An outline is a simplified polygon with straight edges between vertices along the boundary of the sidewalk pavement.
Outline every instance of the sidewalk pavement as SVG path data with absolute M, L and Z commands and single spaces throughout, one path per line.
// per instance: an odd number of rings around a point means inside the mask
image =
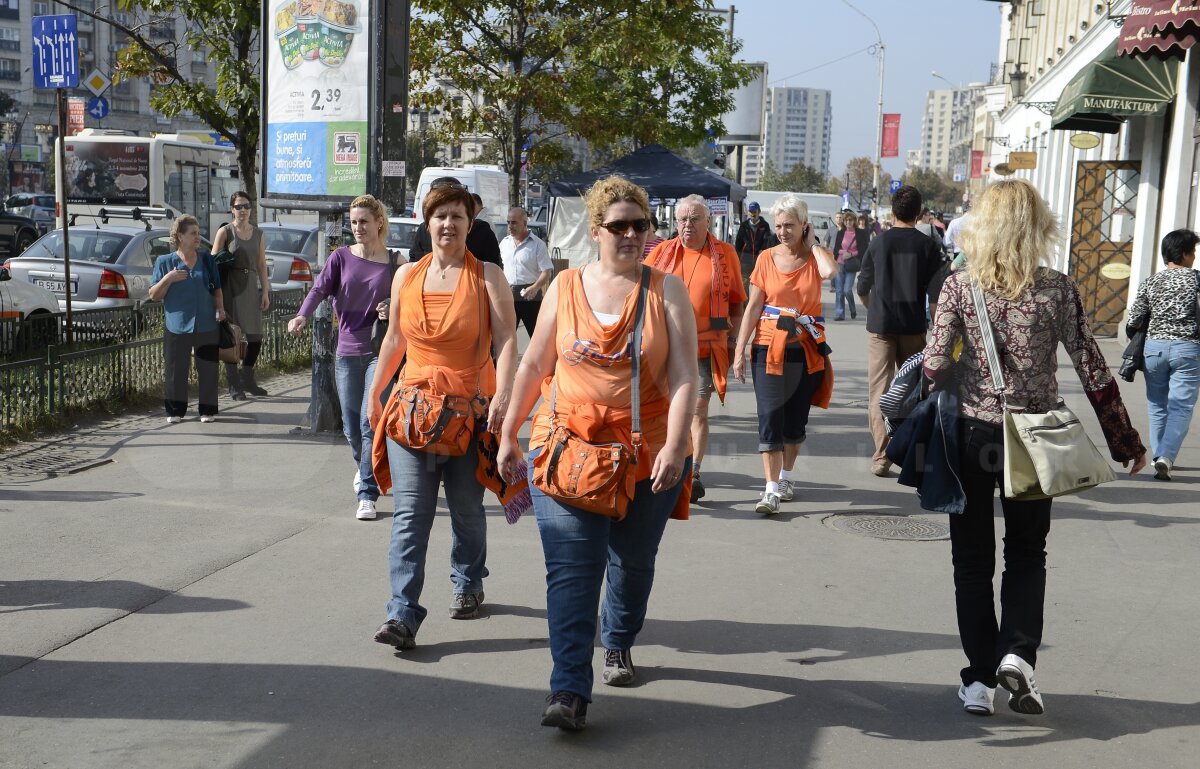
M 761 484 L 752 390 L 734 382 L 725 408 L 714 403 L 710 453 L 702 471 L 709 494 L 686 522 L 671 522 L 664 540 L 646 626 L 633 652 L 640 683 L 622 691 L 597 684 L 587 732 L 571 735 L 538 726 L 549 673 L 542 555 L 532 516 L 510 526 L 491 504 L 486 615 L 475 621 L 449 620 L 449 522 L 441 515 L 433 528 L 424 600 L 431 611 L 412 651 L 401 654 L 370 640 L 385 615 L 390 497 L 380 499 L 380 521 L 355 521 L 351 459 L 341 436 L 295 433 L 308 401 L 308 375 L 279 376 L 265 384 L 272 396 L 222 405 L 218 423 L 166 425 L 158 411 L 132 414 L 0 457 L 0 767 L 133 768 L 148 767 L 867 767 L 1192 767 L 1200 730 L 1200 705 L 1192 661 L 1198 632 L 1197 425 L 1185 447 L 1176 482 L 1162 483 L 1146 474 L 1054 503 L 1045 635 L 1037 676 L 1048 710 L 1041 718 L 1010 713 L 1001 691 L 994 718 L 966 716 L 956 696 L 958 669 L 964 664 L 956 633 L 948 542 L 881 539 L 835 529 L 860 514 L 912 516 L 910 523 L 944 524 L 946 517 L 919 511 L 913 491 L 869 474 L 864 328 L 859 321 L 829 324 L 837 379 L 832 409 L 814 411 L 796 499 L 775 519 L 752 512 Z M 1059 378 L 1063 393 L 1097 438 L 1099 430 L 1065 358 Z M 1146 427 L 1143 383 L 1121 384 L 1134 423 Z M 1119 345 L 1104 343 L 1110 364 L 1119 361 Z

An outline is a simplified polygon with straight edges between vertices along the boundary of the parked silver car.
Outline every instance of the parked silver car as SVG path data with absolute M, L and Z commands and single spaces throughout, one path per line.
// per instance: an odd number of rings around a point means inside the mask
M 39 232 L 43 234 L 53 227 L 56 215 L 56 203 L 54 195 L 46 193 L 36 193 L 20 192 L 12 195 L 4 202 L 4 209 L 11 213 L 28 217 L 36 223 Z

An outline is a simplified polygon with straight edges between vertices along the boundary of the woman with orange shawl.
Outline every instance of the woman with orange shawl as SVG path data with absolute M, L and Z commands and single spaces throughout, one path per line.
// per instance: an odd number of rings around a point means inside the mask
M 655 557 L 669 516 L 686 517 L 691 460 L 689 430 L 698 388 L 696 324 L 684 282 L 640 263 L 651 220 L 647 192 L 631 182 L 615 176 L 598 181 L 585 197 L 593 239 L 599 244 L 600 260 L 560 274 L 546 294 L 532 339 L 522 359 L 501 438 L 498 460 L 503 477 L 516 478 L 522 457 L 516 434 L 541 394 L 546 397 L 534 421 L 529 447 L 531 464 L 546 442 L 552 418 L 591 443 L 623 443 L 636 457 L 636 486 L 624 516 L 597 514 L 567 505 L 532 487 L 533 502 L 547 567 L 547 612 L 553 668 L 542 724 L 576 732 L 584 727 L 592 689 L 592 657 L 601 586 L 607 576 L 601 637 L 605 648 L 603 681 L 610 686 L 627 686 L 635 679 L 630 649 L 643 624 L 653 581 Z M 641 441 L 632 438 L 632 341 L 643 276 L 648 279 L 640 356 Z
M 484 597 L 483 580 L 486 576 L 486 521 L 482 502 L 484 489 L 476 475 L 479 454 L 474 436 L 463 456 L 446 456 L 398 444 L 401 388 L 416 386 L 429 396 L 456 395 L 486 401 L 487 429 L 498 434 L 508 407 L 516 359 L 515 318 L 511 290 L 500 267 L 477 260 L 464 245 L 474 217 L 475 203 L 465 185 L 434 188 L 424 200 L 423 211 L 433 242 L 433 250 L 418 261 L 402 265 L 394 275 L 390 302 L 391 322 L 381 348 L 370 393 L 370 421 L 376 435 L 375 466 L 381 489 L 393 480 L 394 510 L 389 565 L 392 597 L 387 606 L 387 620 L 376 633 L 373 640 L 402 649 L 412 648 L 427 611 L 420 603 L 429 535 L 435 514 L 439 485 L 444 482 L 453 535 L 450 563 L 454 594 L 449 616 L 456 619 L 476 618 Z M 381 412 L 381 397 L 407 354 L 399 383 Z M 498 352 L 495 365 L 489 353 L 492 347 Z
M 827 407 L 833 379 L 825 338 L 821 296 L 822 283 L 839 270 L 831 251 L 820 245 L 808 218 L 808 207 L 797 195 L 785 195 L 772 208 L 778 245 L 760 253 L 750 280 L 750 293 L 734 355 L 734 376 L 740 381 L 745 382 L 745 351 L 752 335 L 752 373 L 758 412 L 759 451 L 763 460 L 766 488 L 755 509 L 759 514 L 777 515 L 780 502 L 793 499 L 793 469 L 804 439 L 811 405 Z

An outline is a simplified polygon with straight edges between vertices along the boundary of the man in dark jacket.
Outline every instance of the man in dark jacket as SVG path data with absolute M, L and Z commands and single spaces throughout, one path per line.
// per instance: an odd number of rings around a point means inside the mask
M 942 263 L 941 244 L 914 228 L 923 208 L 921 194 L 916 188 L 905 185 L 892 196 L 892 207 L 895 225 L 872 240 L 863 259 L 857 282 L 857 292 L 864 307 L 868 308 L 868 418 L 874 445 L 872 472 L 878 476 L 887 476 L 891 464 L 885 452 L 889 436 L 878 404 L 900 364 L 910 356 L 924 349 L 927 329 L 926 302 L 929 285 Z
M 475 218 L 466 242 L 467 249 L 477 258 L 485 262 L 490 262 L 503 267 L 498 241 L 491 226 L 486 220 Z M 409 258 L 411 262 L 416 262 L 432 251 L 432 241 L 428 228 L 427 222 L 423 220 L 413 233 L 410 245 Z M 452 177 L 441 177 L 431 183 L 431 189 L 455 185 L 461 187 L 465 186 L 459 180 Z M 481 198 L 474 194 L 477 210 L 472 214 L 477 216 L 483 209 Z
M 761 209 L 759 203 L 751 201 L 748 206 L 749 217 L 741 223 L 735 241 L 735 249 L 738 253 L 744 283 L 748 285 L 749 277 L 753 270 L 759 253 L 763 250 L 771 247 L 777 243 L 769 225 L 761 215 Z

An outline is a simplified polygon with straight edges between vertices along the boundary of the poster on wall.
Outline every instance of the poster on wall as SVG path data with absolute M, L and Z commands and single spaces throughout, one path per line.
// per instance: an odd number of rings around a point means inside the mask
M 367 190 L 367 149 L 370 112 L 368 6 L 367 0 L 275 0 L 266 4 L 266 28 L 264 61 L 265 113 L 263 187 L 264 197 L 295 198 L 353 197 Z
M 9 169 L 9 180 L 10 194 L 19 192 L 32 193 L 40 193 L 45 192 L 45 165 L 39 162 L 19 161 L 11 161 L 8 163 Z
M 94 205 L 149 205 L 150 163 L 147 144 L 91 141 L 72 141 L 68 139 L 64 146 L 67 173 L 64 181 L 68 203 Z

